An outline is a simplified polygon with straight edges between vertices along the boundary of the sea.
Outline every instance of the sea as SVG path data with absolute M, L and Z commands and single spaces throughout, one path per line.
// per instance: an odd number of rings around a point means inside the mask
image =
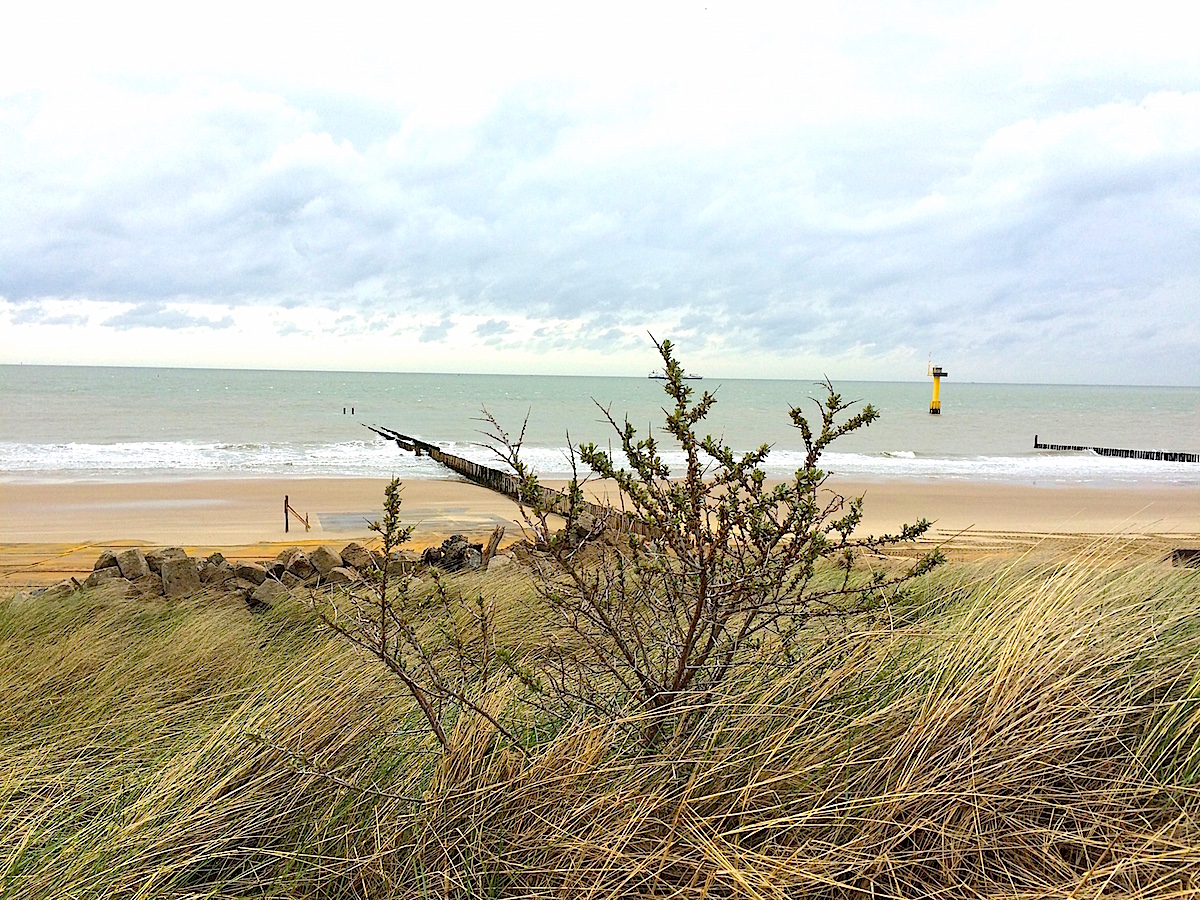
M 654 434 L 667 463 L 678 466 L 682 458 L 663 431 L 664 383 L 643 377 L 417 374 L 164 368 L 28 366 L 0 365 L 0 483 L 104 482 L 277 477 L 399 477 L 403 479 L 457 479 L 427 457 L 414 457 L 366 427 L 380 426 L 423 439 L 467 458 L 500 467 L 487 437 L 487 413 L 515 440 L 523 431 L 523 456 L 544 478 L 563 477 L 572 469 L 568 447 L 590 442 L 609 447 L 618 442 L 615 427 L 629 420 L 642 435 Z M 858 480 L 976 481 L 1052 486 L 1200 485 L 1200 463 L 1113 458 L 1088 451 L 1034 450 L 1035 435 L 1042 443 L 1200 453 L 1200 388 L 962 383 L 947 379 L 941 386 L 942 415 L 928 414 L 932 382 L 837 382 L 834 387 L 855 412 L 868 402 L 881 413 L 875 424 L 840 438 L 821 458 L 822 469 Z M 770 380 L 708 378 L 690 383 L 697 396 L 708 390 L 717 400 L 701 430 L 721 437 L 738 452 L 769 444 L 768 476 L 786 478 L 802 464 L 805 453 L 800 431 L 790 423 L 789 410 L 798 406 L 815 422 L 825 393 L 818 379 Z

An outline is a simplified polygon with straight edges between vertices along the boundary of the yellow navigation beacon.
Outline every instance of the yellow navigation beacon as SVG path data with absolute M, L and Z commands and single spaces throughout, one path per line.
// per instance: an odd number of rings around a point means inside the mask
M 933 377 L 933 389 L 932 398 L 929 410 L 930 415 L 940 415 L 941 411 L 940 394 L 940 379 L 944 377 L 948 377 L 948 373 L 939 366 L 932 366 L 931 362 L 928 364 L 927 375 Z

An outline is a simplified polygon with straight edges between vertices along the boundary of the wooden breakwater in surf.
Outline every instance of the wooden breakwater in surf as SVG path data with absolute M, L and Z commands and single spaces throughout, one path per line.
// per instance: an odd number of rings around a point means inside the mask
M 446 452 L 436 445 L 382 426 L 366 425 L 368 429 L 381 437 L 395 442 L 401 449 L 420 455 L 425 455 L 474 483 L 506 496 L 523 505 L 533 507 L 533 499 L 527 495 L 521 481 L 516 476 Z M 575 520 L 589 530 L 596 523 L 605 523 L 624 531 L 647 535 L 651 533 L 650 527 L 626 513 L 580 498 L 575 507 Z M 571 515 L 571 497 L 565 492 L 539 485 L 543 504 L 549 511 L 566 518 Z
M 1075 445 L 1046 444 L 1039 441 L 1039 436 L 1035 434 L 1034 449 L 1047 450 L 1078 451 L 1089 451 L 1104 456 L 1123 458 L 1195 463 L 1200 461 L 1200 453 L 1179 452 L 1156 450 L 1135 450 Z

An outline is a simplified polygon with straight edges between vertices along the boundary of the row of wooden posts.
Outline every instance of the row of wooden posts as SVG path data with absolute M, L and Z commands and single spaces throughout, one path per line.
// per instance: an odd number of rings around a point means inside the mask
M 381 426 L 365 426 L 381 437 L 393 441 L 401 448 L 419 456 L 425 455 L 471 481 L 517 501 L 528 504 L 533 499 L 523 495 L 523 488 L 519 479 L 515 476 L 444 451 L 435 445 Z M 576 515 L 582 514 L 595 520 L 616 517 L 612 524 L 623 530 L 644 534 L 649 534 L 649 526 L 626 514 L 615 513 L 610 509 L 586 500 L 579 500 L 576 506 Z M 567 493 L 539 485 L 544 505 L 549 511 L 566 517 L 570 512 L 571 500 Z
M 1179 462 L 1200 462 L 1200 453 L 1195 453 L 1153 450 L 1135 450 L 1074 445 L 1047 444 L 1039 442 L 1039 436 L 1035 434 L 1034 443 L 1034 449 L 1067 451 L 1090 451 L 1102 456 L 1137 459 Z

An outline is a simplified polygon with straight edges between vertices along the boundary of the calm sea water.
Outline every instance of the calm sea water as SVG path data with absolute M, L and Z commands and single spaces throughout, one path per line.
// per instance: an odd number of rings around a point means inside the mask
M 488 462 L 491 452 L 479 445 L 483 406 L 515 434 L 527 416 L 526 445 L 529 460 L 547 477 L 566 473 L 566 441 L 608 443 L 614 436 L 600 408 L 643 429 L 662 425 L 663 385 L 645 378 L 449 375 L 25 366 L 0 366 L 0 479 L 10 481 L 147 480 L 246 476 L 446 478 L 451 476 L 426 458 L 418 460 L 371 433 L 363 424 L 379 424 L 443 445 L 464 456 Z M 841 439 L 822 460 L 827 471 L 867 479 L 947 479 L 1046 484 L 1200 484 L 1200 464 L 1115 459 L 1088 453 L 1033 451 L 1034 434 L 1048 443 L 1200 452 L 1200 388 L 963 384 L 949 380 L 942 384 L 943 415 L 929 416 L 930 383 L 844 382 L 835 385 L 845 399 L 871 402 L 883 415 L 873 426 Z M 704 379 L 693 386 L 715 392 L 718 401 L 706 428 L 740 450 L 772 443 L 770 474 L 787 475 L 804 459 L 801 436 L 788 420 L 788 408 L 800 404 L 813 411 L 820 392 L 811 381 Z

